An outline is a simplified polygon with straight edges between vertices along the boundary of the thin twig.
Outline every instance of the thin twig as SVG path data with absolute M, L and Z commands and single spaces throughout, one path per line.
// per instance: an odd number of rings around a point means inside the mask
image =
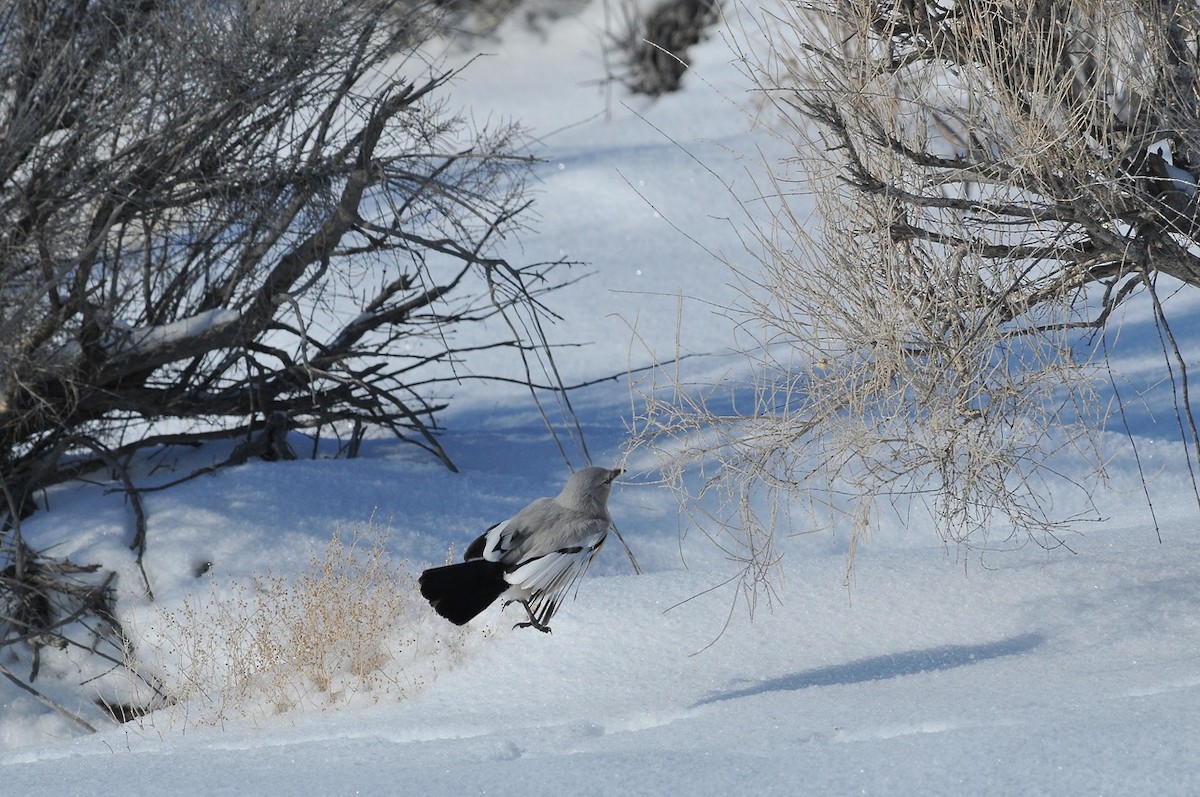
M 4 664 L 0 662 L 0 674 L 16 686 L 31 695 L 43 704 L 91 733 L 95 733 L 96 729 L 81 717 L 49 698 L 39 691 L 15 676 Z

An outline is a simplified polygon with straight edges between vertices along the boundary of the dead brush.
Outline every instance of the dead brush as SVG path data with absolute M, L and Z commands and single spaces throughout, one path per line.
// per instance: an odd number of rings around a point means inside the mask
M 443 661 L 461 645 L 461 635 L 441 635 L 434 640 L 422 639 L 418 629 L 424 608 L 410 597 L 419 593 L 409 569 L 388 554 L 386 532 L 373 522 L 345 534 L 339 527 L 322 552 L 312 555 L 306 569 L 291 578 L 272 573 L 224 582 L 213 576 L 207 595 L 185 597 L 176 609 L 161 610 L 140 641 L 140 649 L 147 651 L 162 694 L 147 701 L 135 718 L 153 724 L 214 724 L 241 717 L 267 716 L 301 708 L 324 708 L 361 699 L 403 698 L 431 674 L 430 662 Z M 130 665 L 144 680 L 147 664 Z

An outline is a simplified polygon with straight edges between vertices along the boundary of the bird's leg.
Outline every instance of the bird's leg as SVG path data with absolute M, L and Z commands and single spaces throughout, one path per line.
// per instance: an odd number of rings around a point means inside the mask
M 527 622 L 522 622 L 514 624 L 514 629 L 532 627 L 544 633 L 552 633 L 552 629 L 547 625 L 539 623 L 536 619 L 532 619 Z
M 520 604 L 526 611 L 529 618 L 527 622 L 521 622 L 514 624 L 513 629 L 532 627 L 544 633 L 551 633 L 551 628 L 536 619 L 527 599 L 515 598 L 507 601 L 503 604 L 504 608 L 514 603 Z

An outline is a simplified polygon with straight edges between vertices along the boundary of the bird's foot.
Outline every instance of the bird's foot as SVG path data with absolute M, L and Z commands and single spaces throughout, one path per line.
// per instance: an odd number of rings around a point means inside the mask
M 548 634 L 552 633 L 552 630 L 549 626 L 541 624 L 532 620 L 527 622 L 520 622 L 513 625 L 514 629 L 531 627 Z
M 514 624 L 513 629 L 532 627 L 544 633 L 551 633 L 551 628 L 547 625 L 542 623 L 537 620 L 526 599 L 515 598 L 507 601 L 503 604 L 503 609 L 514 603 L 521 605 L 526 611 L 528 615 L 528 621 Z

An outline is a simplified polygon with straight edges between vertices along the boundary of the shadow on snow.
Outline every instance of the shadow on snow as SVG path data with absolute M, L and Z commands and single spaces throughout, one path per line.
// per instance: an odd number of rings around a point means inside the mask
M 827 666 L 765 680 L 743 687 L 714 694 L 698 701 L 693 707 L 774 692 L 795 691 L 813 687 L 849 685 L 959 668 L 990 660 L 1026 653 L 1039 647 L 1046 640 L 1040 633 L 1029 633 L 990 643 L 973 645 L 948 645 L 874 657 L 846 663 Z

